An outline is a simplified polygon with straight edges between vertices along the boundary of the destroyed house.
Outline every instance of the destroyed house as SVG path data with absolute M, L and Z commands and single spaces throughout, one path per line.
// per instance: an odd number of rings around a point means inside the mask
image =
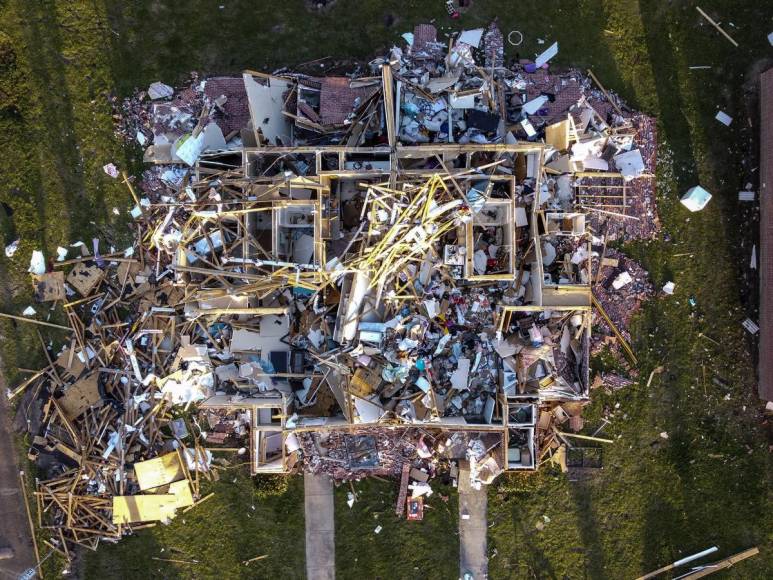
M 589 356 L 615 342 L 635 365 L 626 323 L 652 289 L 643 269 L 607 243 L 625 239 L 647 239 L 657 231 L 653 174 L 656 146 L 654 119 L 621 108 L 618 100 L 578 71 L 552 72 L 544 67 L 558 49 L 554 43 L 532 64 L 503 67 L 502 34 L 492 27 L 461 32 L 450 44 L 438 42 L 435 27 L 420 24 L 402 46 L 348 76 L 320 77 L 291 72 L 197 79 L 178 92 L 159 81 L 125 102 L 121 131 L 145 148 L 146 169 L 140 182 L 123 177 L 133 199 L 133 245 L 101 255 L 98 241 L 70 245 L 49 272 L 42 252 L 34 252 L 30 266 L 37 301 L 64 303 L 71 336 L 49 364 L 10 392 L 12 400 L 27 390 L 40 406 L 41 423 L 33 428 L 29 456 L 52 469 L 37 485 L 39 524 L 57 531 L 56 543 L 94 548 L 100 539 L 115 540 L 140 525 L 164 521 L 202 501 L 200 479 L 213 479 L 234 453 L 250 464 L 252 473 L 326 473 L 339 482 L 373 475 L 400 478 L 399 514 L 404 512 L 408 481 L 416 481 L 408 515 L 420 513 L 416 495 L 431 491 L 427 480 L 443 472 L 456 479 L 462 461 L 469 463 L 470 485 L 488 484 L 505 470 L 530 471 L 549 461 L 565 469 L 586 451 L 568 442 L 583 429 L 582 409 L 589 399 Z M 607 383 L 622 386 L 632 379 L 614 375 Z M 104 170 L 113 178 L 120 174 L 111 163 Z
M 240 363 L 216 367 L 218 394 L 201 403 L 200 412 L 216 427 L 218 417 L 237 415 L 243 443 L 249 445 L 254 473 L 286 472 L 296 467 L 299 448 L 306 462 L 322 463 L 348 446 L 339 437 L 403 438 L 402 432 L 418 428 L 447 443 L 455 437 L 490 442 L 481 458 L 495 471 L 536 468 L 539 449 L 536 432 L 541 407 L 587 399 L 590 334 L 590 242 L 584 215 L 571 198 L 547 201 L 544 144 L 510 139 L 505 143 L 402 143 L 399 137 L 399 109 L 391 96 L 402 92 L 385 66 L 377 89 L 357 93 L 347 106 L 371 107 L 365 131 L 382 131 L 367 145 L 322 144 L 273 145 L 269 114 L 296 120 L 282 125 L 291 142 L 308 135 L 312 114 L 288 113 L 289 96 L 250 95 L 251 129 L 258 145 L 203 153 L 195 164 L 195 184 L 219 189 L 218 209 L 197 211 L 182 239 L 191 239 L 194 247 L 177 247 L 179 282 L 199 287 L 193 297 L 211 297 L 197 312 L 235 316 L 229 348 Z M 258 77 L 295 95 L 296 113 L 304 102 L 321 116 L 328 82 Z M 215 264 L 241 272 L 228 277 L 250 281 L 226 292 L 203 289 L 200 281 L 223 274 Z M 340 123 L 318 123 L 333 133 L 340 131 Z M 257 73 L 245 73 L 245 85 L 249 87 Z M 336 80 L 339 97 L 346 85 Z M 351 474 L 367 469 L 351 465 Z

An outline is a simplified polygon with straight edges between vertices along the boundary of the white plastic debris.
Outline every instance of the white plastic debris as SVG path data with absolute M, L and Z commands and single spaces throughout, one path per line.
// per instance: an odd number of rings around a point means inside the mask
M 537 135 L 537 133 L 535 129 L 528 119 L 524 119 L 521 121 L 521 125 L 529 138 L 533 137 Z
M 617 290 L 632 282 L 633 280 L 629 272 L 627 271 L 623 271 L 616 277 L 612 284 L 613 288 Z
M 6 257 L 10 258 L 15 254 L 18 249 L 20 241 L 20 239 L 17 239 L 10 244 L 5 247 L 5 253 Z
M 752 335 L 757 334 L 759 330 L 759 326 L 753 321 L 749 317 L 742 322 L 742 326 Z
M 424 482 L 418 482 L 409 486 L 412 491 L 411 497 L 413 498 L 420 497 L 424 495 L 428 496 L 432 495 L 433 491 L 431 487 L 428 483 Z
M 769 33 L 767 38 L 768 38 L 769 43 L 773 46 L 773 32 L 772 32 L 770 33 Z
M 213 457 L 212 452 L 206 449 L 200 450 L 196 453 L 194 449 L 184 449 L 184 456 L 189 470 L 194 470 L 204 472 L 209 471 Z
M 56 260 L 57 262 L 61 262 L 65 260 L 67 256 L 68 252 L 68 249 L 60 246 L 58 247 L 57 248 L 57 256 Z
M 645 167 L 641 152 L 638 148 L 634 150 L 617 155 L 613 159 L 616 166 L 621 173 L 625 181 L 629 181 L 639 176 L 644 172 Z
M 323 344 L 324 340 L 324 336 L 323 332 L 319 329 L 311 329 L 307 335 L 307 337 L 314 347 L 315 349 L 319 349 L 322 344 Z
M 117 178 L 119 174 L 117 167 L 112 163 L 109 163 L 103 166 L 103 168 L 104 172 L 108 175 L 113 178 Z
M 31 306 L 29 306 L 22 312 L 23 316 L 32 316 L 36 314 L 36 310 Z
M 153 100 L 171 97 L 174 93 L 174 89 L 171 87 L 161 82 L 154 82 L 149 86 L 148 91 L 148 96 Z
M 481 275 L 486 274 L 487 263 L 488 259 L 484 251 L 478 249 L 473 255 L 473 266 L 476 274 Z
M 757 260 L 756 245 L 753 245 L 752 254 L 751 252 L 750 268 L 756 270 L 757 268 Z
M 720 110 L 717 114 L 716 113 L 715 119 L 725 125 L 729 127 L 732 122 L 732 117 L 728 115 L 723 111 Z
M 136 139 L 140 146 L 144 146 L 146 144 L 147 140 L 147 139 L 143 132 L 138 130 L 136 135 Z
M 458 38 L 458 42 L 464 43 L 469 45 L 475 48 L 478 48 L 480 44 L 484 30 L 482 27 L 477 29 L 467 30 L 463 31 Z
M 675 283 L 671 281 L 668 281 L 663 287 L 663 292 L 669 295 L 672 295 L 674 291 L 675 287 Z
M 179 140 L 175 155 L 189 166 L 193 166 L 198 158 L 204 151 L 211 150 L 226 149 L 226 143 L 222 131 L 216 123 L 210 122 L 198 136 L 194 137 L 190 135 L 184 137 Z
M 383 528 L 381 527 L 383 526 L 379 525 L 375 528 L 374 532 L 377 534 L 381 532 Z
M 533 115 L 549 100 L 547 96 L 541 95 L 525 103 L 522 107 L 523 112 L 529 115 Z
M 347 504 L 351 510 L 355 502 L 355 497 L 353 493 L 348 491 L 347 496 Z
M 535 63 L 536 67 L 540 68 L 556 55 L 558 52 L 558 42 L 555 42 L 536 58 Z
M 44 254 L 40 251 L 34 250 L 31 257 L 30 264 L 28 271 L 29 272 L 35 275 L 41 275 L 45 274 L 46 270 L 45 259 Z
M 745 191 L 739 191 L 738 196 L 738 201 L 751 201 L 751 202 L 755 201 L 756 194 L 755 191 L 743 190 Z
M 709 192 L 699 185 L 690 188 L 680 200 L 683 205 L 691 212 L 696 212 L 702 210 L 709 202 L 712 196 Z
M 659 434 L 661 438 L 666 439 L 670 438 L 669 437 L 668 433 L 664 431 Z

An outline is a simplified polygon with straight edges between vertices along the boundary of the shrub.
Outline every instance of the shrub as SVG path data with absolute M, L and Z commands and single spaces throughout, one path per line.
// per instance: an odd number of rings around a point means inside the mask
M 263 499 L 274 496 L 282 495 L 287 492 L 289 485 L 289 477 L 284 475 L 258 475 L 253 477 L 256 498 Z

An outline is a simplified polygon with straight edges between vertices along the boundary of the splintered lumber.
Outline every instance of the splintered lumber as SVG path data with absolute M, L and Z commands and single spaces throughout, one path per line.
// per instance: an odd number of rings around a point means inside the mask
M 157 561 L 176 563 L 187 564 L 197 564 L 200 562 L 197 560 L 187 560 L 167 558 L 151 557 L 152 560 Z
M 226 308 L 198 309 L 196 312 L 200 315 L 252 315 L 259 316 L 275 314 L 276 315 L 282 315 L 287 314 L 288 308 L 286 307 L 257 307 L 255 308 Z
M 586 69 L 589 75 L 615 109 L 619 115 L 624 116 L 623 112 L 616 103 L 611 97 L 604 87 L 595 75 L 590 69 Z
M 8 395 L 9 400 L 12 400 L 26 390 L 27 387 L 35 382 L 41 378 L 47 372 L 50 366 L 36 372 L 33 376 L 32 376 L 27 379 L 19 385 L 12 391 Z
M 704 11 L 698 6 L 696 6 L 696 10 L 715 28 L 730 42 L 736 47 L 740 46 L 725 30 Z
M 18 316 L 0 312 L 0 317 L 38 325 L 56 329 L 63 330 L 70 332 L 73 330 L 69 327 L 37 320 L 32 318 Z
M 196 507 L 201 504 L 210 499 L 215 495 L 214 492 L 212 492 L 197 501 L 193 504 L 187 507 L 182 510 L 182 513 L 186 513 L 195 507 Z
M 754 547 L 713 563 L 694 567 L 691 571 L 679 576 L 682 579 L 690 579 L 701 578 L 731 567 L 735 564 L 741 561 L 759 554 L 759 549 Z M 717 551 L 718 547 L 713 547 L 706 550 L 679 560 L 637 578 L 636 580 L 648 580 L 679 567 L 706 556 Z
M 127 173 L 125 171 L 121 171 L 122 182 L 126 184 L 132 198 L 143 216 L 145 215 L 145 210 L 142 205 L 141 201 L 137 195 L 131 182 L 128 177 Z
M 598 300 L 595 295 L 591 294 L 591 299 L 594 306 L 613 332 L 631 361 L 635 365 L 637 364 L 637 360 L 630 346 L 607 314 L 603 307 Z
M 555 433 L 563 437 L 567 437 L 597 442 L 606 443 L 613 443 L 615 440 L 604 438 L 602 438 L 584 435 L 573 433 L 569 433 L 556 430 Z
M 739 562 L 759 554 L 758 546 L 741 552 L 721 560 L 699 567 L 695 570 L 682 576 L 681 578 L 688 579 L 695 579 L 704 577 L 729 568 Z
M 40 578 L 43 579 L 43 573 L 41 567 L 41 562 L 36 535 L 36 531 L 34 525 L 27 495 L 26 479 L 24 471 L 20 471 L 19 474 L 20 490 L 23 497 L 25 508 L 25 512 L 27 516 L 30 529 L 37 566 L 35 567 Z

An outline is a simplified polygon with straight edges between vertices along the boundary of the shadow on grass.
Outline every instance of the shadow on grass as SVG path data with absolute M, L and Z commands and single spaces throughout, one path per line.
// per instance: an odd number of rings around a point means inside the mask
M 142 580 L 148 578 L 180 579 L 190 577 L 183 569 L 177 568 L 177 564 L 165 560 L 185 560 L 196 559 L 195 555 L 183 553 L 173 548 L 162 551 L 163 547 L 152 530 L 142 530 L 136 534 L 122 539 L 119 544 L 102 543 L 95 553 L 88 553 L 88 557 L 79 559 L 79 575 L 83 578 L 98 578 L 106 580 Z
M 599 524 L 593 504 L 592 482 L 586 481 L 576 481 L 570 484 L 570 488 L 582 544 L 585 550 L 585 578 L 596 580 L 604 580 L 608 577 L 605 568 L 605 558 L 599 530 Z
M 560 580 L 551 563 L 551 556 L 532 539 L 538 533 L 535 528 L 527 510 L 522 508 L 515 500 L 510 500 L 512 521 L 511 522 L 514 531 L 519 530 L 519 538 L 516 550 L 526 552 L 528 559 L 527 565 L 530 573 L 533 578 L 541 579 Z
M 35 128 L 37 133 L 31 146 L 39 148 L 38 156 L 42 165 L 48 167 L 51 174 L 46 180 L 36 180 L 40 224 L 57 223 L 62 227 L 62 220 L 67 220 L 66 231 L 69 239 L 88 238 L 94 227 L 90 223 L 94 216 L 106 212 L 102 199 L 89 194 L 85 186 L 81 156 L 74 118 L 74 101 L 67 87 L 66 67 L 70 64 L 69 58 L 79 58 L 79 56 L 66 57 L 63 53 L 62 27 L 55 17 L 56 9 L 49 3 L 26 3 L 20 12 L 25 15 L 22 32 L 32 76 L 41 96 L 39 102 L 40 126 Z M 49 202 L 52 195 L 61 196 L 61 207 L 52 208 Z M 87 75 L 81 82 L 92 84 Z

